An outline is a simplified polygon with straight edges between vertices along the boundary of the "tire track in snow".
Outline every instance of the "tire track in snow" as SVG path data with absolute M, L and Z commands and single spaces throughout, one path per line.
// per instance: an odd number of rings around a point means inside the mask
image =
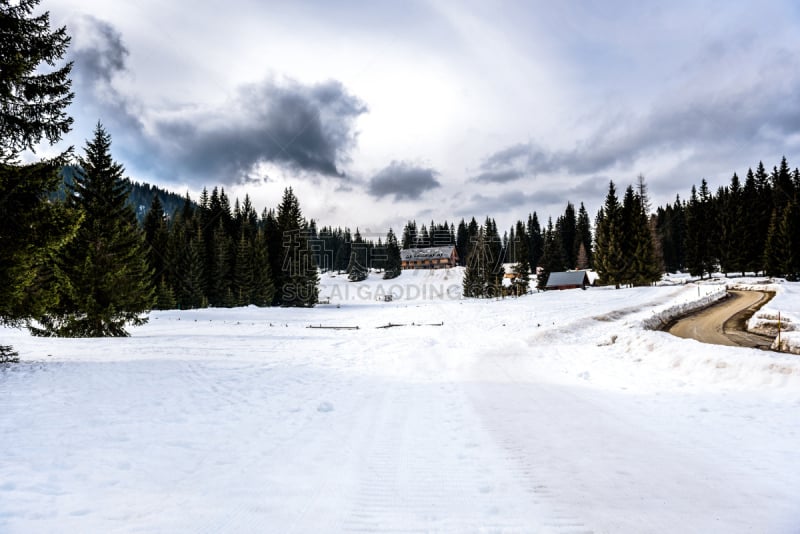
M 347 532 L 469 532 L 478 530 L 488 532 L 525 532 L 531 516 L 536 514 L 528 497 L 523 493 L 506 465 L 497 461 L 498 450 L 482 429 L 465 396 L 461 384 L 431 382 L 396 386 L 385 395 L 361 445 L 362 464 L 359 469 L 357 493 L 348 517 L 342 524 Z

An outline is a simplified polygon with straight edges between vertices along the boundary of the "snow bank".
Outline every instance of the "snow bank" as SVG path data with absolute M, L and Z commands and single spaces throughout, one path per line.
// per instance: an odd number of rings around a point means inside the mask
M 752 316 L 748 322 L 748 330 L 775 337 L 772 349 L 795 354 L 800 354 L 800 332 L 796 332 L 797 326 L 800 322 L 800 284 L 787 282 L 783 280 L 779 280 L 766 284 L 753 286 L 753 288 L 765 291 L 771 291 L 775 293 L 775 297 Z M 777 338 L 779 331 L 781 335 L 779 341 Z
M 685 296 L 686 300 L 675 304 L 668 305 L 668 307 L 662 309 L 654 308 L 651 316 L 641 321 L 641 326 L 647 330 L 660 330 L 674 320 L 684 315 L 698 311 L 711 305 L 727 297 L 725 286 L 716 283 L 712 284 L 687 284 L 697 288 L 697 293 L 691 291 Z

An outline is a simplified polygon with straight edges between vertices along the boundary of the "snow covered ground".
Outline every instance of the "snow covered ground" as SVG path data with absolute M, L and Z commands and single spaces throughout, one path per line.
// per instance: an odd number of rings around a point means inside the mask
M 586 532 L 799 532 L 800 520 L 800 359 L 792 355 L 706 345 L 642 327 L 656 316 L 717 294 L 720 284 L 681 284 L 618 290 L 602 288 L 536 294 L 517 299 L 474 301 L 460 300 L 461 271 L 411 272 L 385 283 L 376 274 L 359 284 L 323 274 L 322 296 L 332 302 L 313 309 L 243 309 L 156 312 L 126 339 L 39 339 L 14 330 L 1 330 L 3 342 L 14 344 L 24 361 L 0 371 L 0 532 Z M 800 311 L 800 296 L 795 284 L 783 284 L 782 306 Z M 357 331 L 307 328 L 311 326 L 358 326 Z M 375 300 L 391 291 L 393 302 Z
M 800 283 L 790 283 L 780 280 L 764 280 L 766 290 L 775 292 L 775 297 L 750 318 L 747 329 L 775 337 L 780 329 L 781 334 L 780 340 L 776 338 L 772 349 L 778 349 L 780 341 L 780 350 L 800 355 L 800 333 L 797 328 L 800 323 Z M 756 285 L 750 287 L 760 287 Z

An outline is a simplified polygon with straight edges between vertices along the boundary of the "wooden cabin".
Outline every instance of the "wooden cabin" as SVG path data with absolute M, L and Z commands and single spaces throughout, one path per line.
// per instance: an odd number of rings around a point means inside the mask
M 567 272 L 554 272 L 550 273 L 545 289 L 550 290 L 578 289 L 576 288 L 586 289 L 586 287 L 591 285 L 589 278 L 586 271 L 571 271 Z
M 414 248 L 401 250 L 401 263 L 402 269 L 435 269 L 455 267 L 458 263 L 458 255 L 454 246 L 446 246 L 442 247 Z

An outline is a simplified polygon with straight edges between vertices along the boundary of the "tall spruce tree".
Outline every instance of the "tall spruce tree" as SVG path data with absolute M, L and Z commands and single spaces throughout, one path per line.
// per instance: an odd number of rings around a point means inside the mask
M 254 283 L 255 276 L 254 253 L 252 242 L 248 238 L 244 230 L 242 230 L 237 247 L 236 259 L 233 271 L 232 290 L 236 306 L 246 306 L 253 303 Z
M 630 281 L 634 286 L 648 285 L 661 279 L 661 266 L 657 258 L 654 234 L 651 228 L 649 216 L 650 203 L 647 194 L 647 188 L 643 174 L 637 178 L 637 186 L 633 199 L 633 206 L 631 214 L 629 239 L 632 243 L 630 260 Z
M 589 269 L 592 265 L 592 236 L 591 225 L 588 213 L 582 201 L 581 202 L 577 217 L 575 246 L 576 250 L 576 258 L 577 268 L 582 269 Z M 581 248 L 585 252 L 582 261 L 577 261 L 581 256 Z
M 471 246 L 462 284 L 463 288 L 463 296 L 467 298 L 484 298 L 488 296 L 490 291 L 489 282 L 491 275 L 491 263 L 489 247 L 487 243 L 483 227 L 479 227 L 476 234 L 475 239 Z
M 716 266 L 714 239 L 716 233 L 715 226 L 716 216 L 712 198 L 709 192 L 707 182 L 703 178 L 699 191 L 693 186 L 691 196 L 686 208 L 686 267 L 693 276 L 703 277 L 705 273 L 712 274 Z
M 556 225 L 562 249 L 562 255 L 564 259 L 564 266 L 568 269 L 574 269 L 576 264 L 578 244 L 577 237 L 577 218 L 574 206 L 571 202 L 568 202 L 563 216 L 558 219 Z
M 717 213 L 720 238 L 719 253 L 720 269 L 725 273 L 740 271 L 744 276 L 744 251 L 746 244 L 743 231 L 745 207 L 743 200 L 743 190 L 737 174 L 733 173 L 729 187 L 720 190 L 718 197 L 718 208 Z
M 516 240 L 514 241 L 515 247 L 516 262 L 513 269 L 515 276 L 512 290 L 516 296 L 524 295 L 529 291 L 531 268 L 529 262 L 529 250 L 528 252 L 529 240 L 522 221 L 518 221 L 516 225 Z
M 621 242 L 624 238 L 622 227 L 622 213 L 614 184 L 611 180 L 604 204 L 600 209 L 596 218 L 595 248 L 595 268 L 600 276 L 600 283 L 614 285 L 619 288 L 623 280 L 626 264 Z
M 129 188 L 123 178 L 123 168 L 111 157 L 111 137 L 98 122 L 92 140 L 86 143 L 85 156 L 79 158 L 80 167 L 75 177 L 69 202 L 83 213 L 84 218 L 75 238 L 66 246 L 64 270 L 69 276 L 70 288 L 57 314 L 43 318 L 41 329 L 32 326 L 34 333 L 72 337 L 127 336 L 126 324 L 141 325 L 148 320 L 143 315 L 153 306 L 155 296 L 143 233 L 138 226 L 134 211 L 127 202 Z
M 386 237 L 386 260 L 383 279 L 393 279 L 400 275 L 402 271 L 402 266 L 400 249 L 396 237 L 391 228 L 390 228 Z
M 314 262 L 308 240 L 308 227 L 300 209 L 299 202 L 290 186 L 285 191 L 277 212 L 277 224 L 282 240 L 283 246 L 281 252 L 281 272 L 275 277 L 279 280 L 277 297 L 281 305 L 296 307 L 313 307 L 318 301 L 318 291 L 319 278 L 316 264 Z
M 70 39 L 63 27 L 51 31 L 48 13 L 33 15 L 39 0 L 25 0 L 16 2 L 0 1 L 0 211 L 3 215 L 0 224 L 0 324 L 18 326 L 30 318 L 42 316 L 57 305 L 64 281 L 54 258 L 76 231 L 80 219 L 60 202 L 50 202 L 49 194 L 57 189 L 61 181 L 58 168 L 67 162 L 71 149 L 52 159 L 24 165 L 19 164 L 19 155 L 27 150 L 31 151 L 43 140 L 55 145 L 70 129 L 73 119 L 65 112 L 73 97 L 70 78 L 71 63 L 55 67 L 66 52 Z M 0 362 L 16 360 L 16 353 L 8 346 L 0 346 Z
M 791 281 L 796 281 L 800 279 L 800 208 L 795 198 L 785 206 L 778 230 L 780 235 L 778 253 L 782 259 L 781 268 L 784 275 Z
M 143 226 L 145 241 L 147 245 L 149 265 L 153 274 L 152 282 L 153 286 L 158 286 L 164 278 L 169 267 L 168 262 L 168 240 L 169 234 L 165 214 L 160 200 L 157 193 L 153 197 L 151 205 L 144 219 Z
M 545 289 L 548 280 L 551 273 L 564 270 L 563 246 L 559 237 L 557 229 L 554 226 L 550 217 L 544 235 L 544 248 L 541 260 L 541 270 L 537 276 L 537 288 L 541 290 Z
M 253 277 L 252 304 L 261 307 L 269 306 L 272 304 L 276 291 L 272 273 L 269 252 L 268 240 L 265 231 L 262 229 L 257 232 L 253 245 Z

